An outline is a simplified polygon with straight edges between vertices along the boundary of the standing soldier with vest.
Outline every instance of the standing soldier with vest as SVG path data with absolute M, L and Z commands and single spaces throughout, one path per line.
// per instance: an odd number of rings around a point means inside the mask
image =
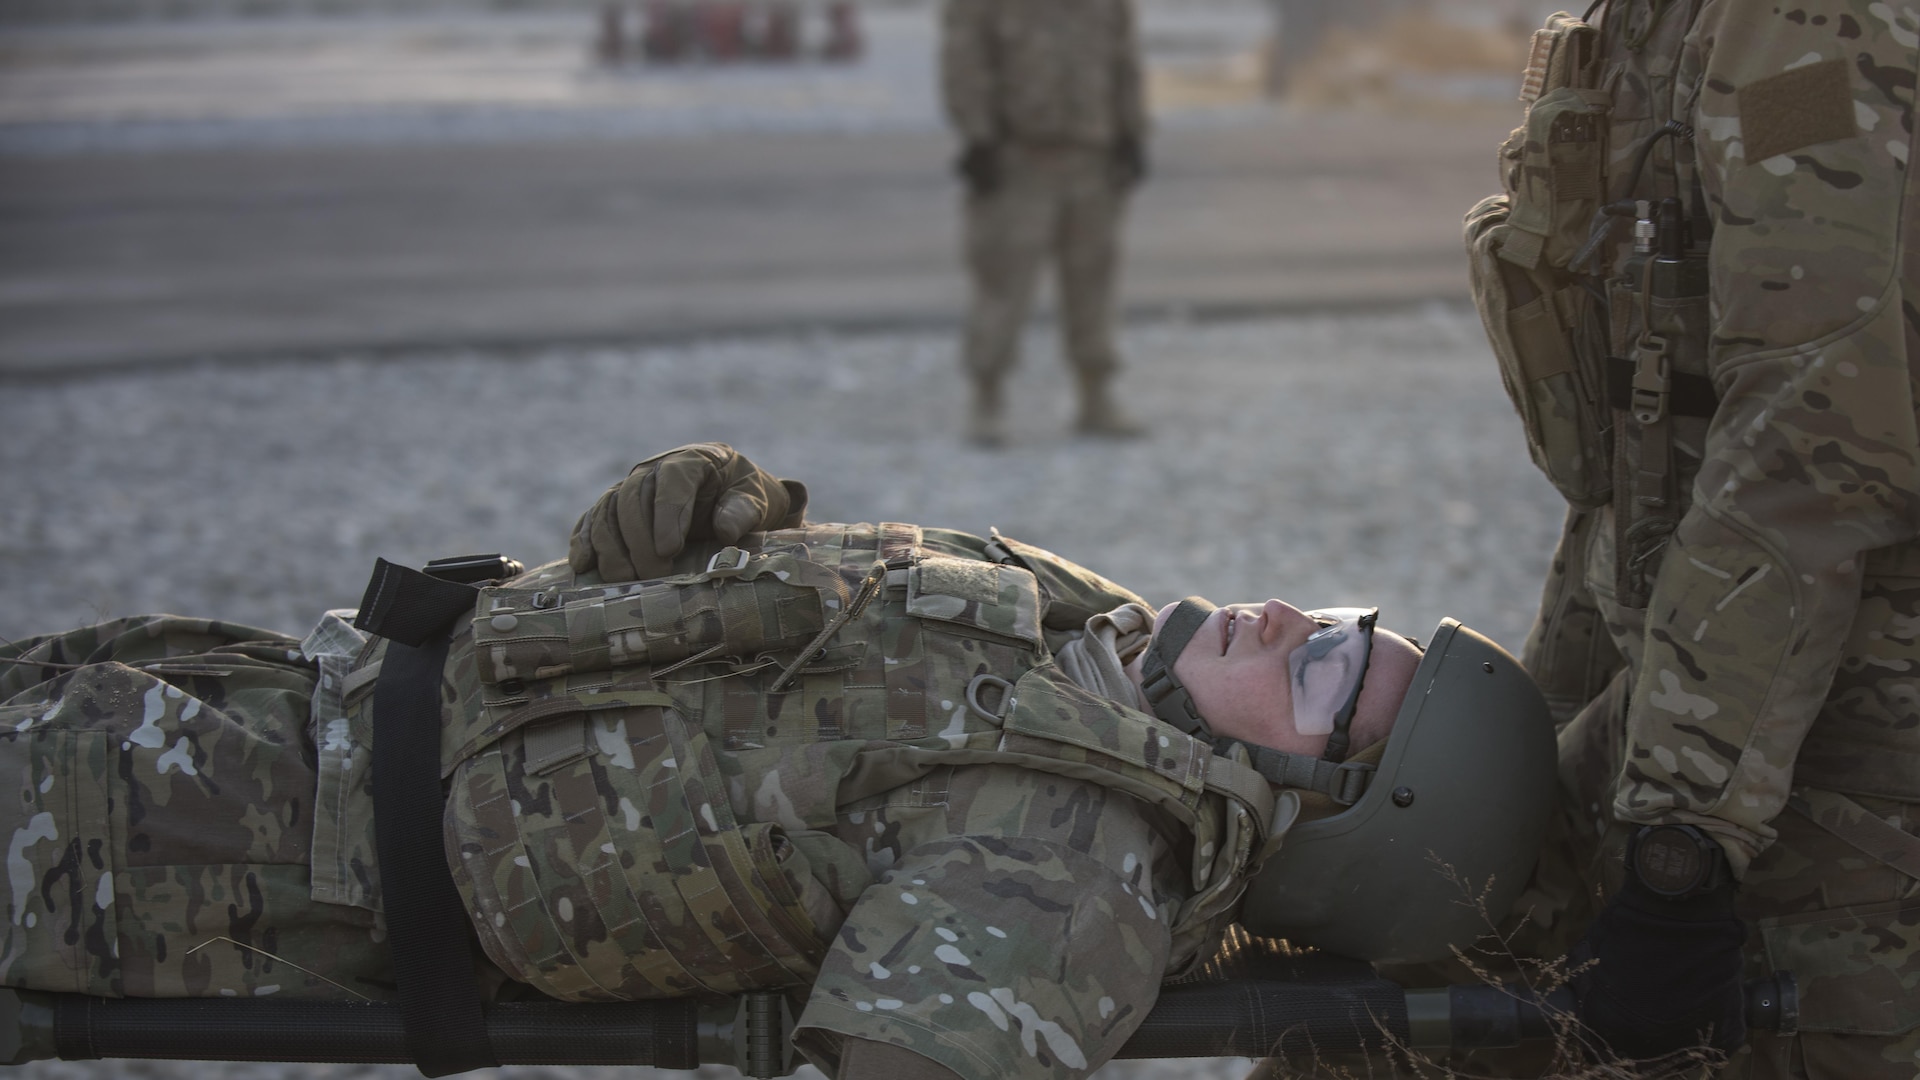
M 1526 659 L 1560 718 L 1564 822 L 1542 865 L 1536 919 L 1578 934 L 1580 1020 L 1617 1055 L 1645 1058 L 1707 1043 L 1731 1053 L 1745 1044 L 1739 991 L 1743 970 L 1794 969 L 1803 1000 L 1798 1037 L 1759 1035 L 1733 1065 L 1742 1076 L 1911 1077 L 1920 1063 L 1920 510 L 1920 259 L 1910 161 L 1920 20 L 1911 7 L 1849 0 L 1600 0 L 1585 20 L 1558 14 L 1535 37 L 1523 93 L 1528 117 L 1500 152 L 1506 191 L 1477 205 L 1466 219 L 1478 304 L 1535 459 L 1571 505 Z
M 974 294 L 964 343 L 964 364 L 974 387 L 969 436 L 985 446 L 1005 443 L 1004 379 L 1016 363 L 1018 340 L 1042 263 L 1050 257 L 1057 264 L 1063 340 L 1079 391 L 1078 431 L 1095 435 L 1134 436 L 1145 431 L 1114 399 L 1111 383 L 1119 367 L 1111 326 L 1120 251 L 1119 232 L 1128 194 L 1145 175 L 1147 126 L 1142 69 L 1130 0 L 946 0 L 940 60 L 946 111 L 963 145 L 955 166 L 965 184 L 965 254 Z

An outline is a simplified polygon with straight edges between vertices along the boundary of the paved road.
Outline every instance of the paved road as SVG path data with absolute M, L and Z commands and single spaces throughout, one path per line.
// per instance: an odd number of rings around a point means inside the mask
M 159 152 L 0 157 L 0 374 L 59 373 L 202 356 L 430 344 L 674 338 L 720 330 L 945 323 L 958 317 L 965 289 L 955 256 L 955 194 L 946 177 L 947 141 L 924 130 L 859 133 L 761 132 L 615 142 L 602 138 L 531 143 L 210 148 Z M 1297 309 L 1465 296 L 1457 223 L 1464 209 L 1495 184 L 1489 154 L 1508 124 L 1497 111 L 1449 118 L 1277 112 L 1250 122 L 1168 128 L 1155 144 L 1155 176 L 1136 203 L 1125 297 L 1132 309 L 1206 312 Z

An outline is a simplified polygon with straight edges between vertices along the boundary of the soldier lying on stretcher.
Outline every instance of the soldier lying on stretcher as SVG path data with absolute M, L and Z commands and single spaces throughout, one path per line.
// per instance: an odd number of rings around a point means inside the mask
M 1279 600 L 1217 607 L 1195 597 L 1154 611 L 1125 587 L 1022 541 L 913 526 L 804 524 L 805 488 L 773 477 L 719 443 L 649 458 L 580 519 L 568 561 L 472 587 L 383 565 L 358 620 L 396 641 L 407 640 L 403 579 L 450 594 L 460 615 L 426 692 L 439 709 L 439 814 L 404 827 L 438 840 L 468 918 L 482 996 L 598 1001 L 786 989 L 797 1007 L 797 1047 L 830 1075 L 845 1077 L 1081 1077 L 1108 1061 L 1152 1006 L 1162 981 L 1207 958 L 1230 923 L 1382 962 L 1433 959 L 1481 928 L 1427 862 L 1434 854 L 1511 895 L 1525 877 L 1552 782 L 1551 732 L 1535 689 L 1505 652 L 1449 619 L 1422 650 L 1360 608 L 1304 612 Z M 377 702 L 408 652 L 334 614 L 303 640 L 220 622 L 151 615 L 20 642 L 0 651 L 0 770 L 8 864 L 0 985 L 108 996 L 394 997 L 400 940 L 387 934 L 400 869 L 377 853 L 374 769 Z

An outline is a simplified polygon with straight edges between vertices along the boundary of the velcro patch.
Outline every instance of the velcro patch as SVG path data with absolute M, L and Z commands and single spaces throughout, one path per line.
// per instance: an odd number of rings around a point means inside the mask
M 929 558 L 920 564 L 919 591 L 924 594 L 946 596 L 987 605 L 995 605 L 999 602 L 1000 580 L 1000 568 L 992 564 L 956 559 Z
M 1749 83 L 1736 93 L 1746 160 L 1753 163 L 1822 142 L 1853 137 L 1858 133 L 1853 95 L 1845 59 L 1833 59 L 1796 68 Z

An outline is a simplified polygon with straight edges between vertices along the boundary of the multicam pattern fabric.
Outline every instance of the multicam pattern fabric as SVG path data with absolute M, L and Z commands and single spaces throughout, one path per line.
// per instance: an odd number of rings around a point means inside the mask
M 949 120 L 966 143 L 1016 141 L 1105 147 L 1126 138 L 1143 139 L 1147 126 L 1141 61 L 1130 0 L 945 0 L 940 57 L 942 86 Z
M 1705 288 L 1642 301 L 1642 266 L 1622 225 L 1598 258 L 1612 319 L 1601 321 L 1597 304 L 1577 329 L 1620 358 L 1662 336 L 1674 371 L 1709 378 L 1720 402 L 1712 417 L 1669 416 L 1652 426 L 1615 407 L 1611 501 L 1571 516 L 1526 657 L 1564 717 L 1594 699 L 1561 739 L 1570 844 L 1598 851 L 1628 823 L 1689 821 L 1715 833 L 1742 875 L 1746 915 L 1757 922 L 1753 967 L 1790 966 L 1808 973 L 1801 1042 L 1757 1038 L 1752 1069 L 1795 1060 L 1878 1061 L 1871 1074 L 1911 1076 L 1917 1018 L 1883 1005 L 1912 997 L 1920 976 L 1920 929 L 1911 908 L 1920 884 L 1787 808 L 1791 792 L 1843 793 L 1910 835 L 1920 794 L 1920 588 L 1920 423 L 1915 406 L 1920 364 L 1920 269 L 1909 162 L 1920 41 L 1920 10 L 1867 0 L 1658 2 L 1613 0 L 1582 87 L 1606 97 L 1602 190 L 1605 200 L 1674 198 L 1697 207 L 1693 240 L 1706 244 Z M 1591 890 L 1599 857 L 1547 860 L 1585 867 Z M 1675 137 L 1647 140 L 1670 119 L 1689 125 Z M 1883 1041 L 1837 1049 L 1833 1040 L 1868 1034 Z M 1840 885 L 1863 874 L 1876 881 L 1870 890 Z
M 149 997 L 195 996 L 388 997 L 392 990 L 383 928 L 374 912 L 311 902 L 309 879 L 316 773 L 308 739 L 320 663 L 296 639 L 236 624 L 157 616 L 122 620 L 58 636 L 31 639 L 0 649 L 0 785 L 18 793 L 0 807 L 0 836 L 7 843 L 6 922 L 0 929 L 0 984 L 28 989 Z M 333 636 L 323 631 L 306 644 L 325 651 Z

